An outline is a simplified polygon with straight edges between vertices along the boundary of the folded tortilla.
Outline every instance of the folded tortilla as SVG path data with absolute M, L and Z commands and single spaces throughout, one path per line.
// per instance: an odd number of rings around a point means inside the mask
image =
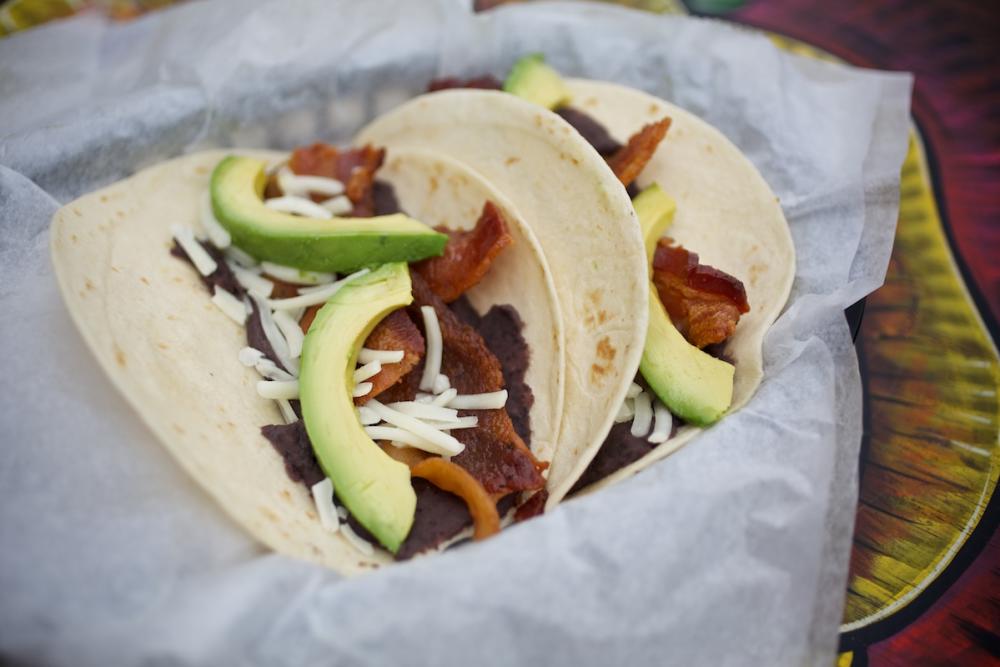
M 259 432 L 264 425 L 284 422 L 274 402 L 258 396 L 255 387 L 260 376 L 237 361 L 238 350 L 247 345 L 245 331 L 215 307 L 192 266 L 170 255 L 172 224 L 195 224 L 213 167 L 228 153 L 210 150 L 171 160 L 65 205 L 52 219 L 51 252 L 58 283 L 73 320 L 109 378 L 176 459 L 230 516 L 264 544 L 281 553 L 317 562 L 350 575 L 393 561 L 386 551 L 364 556 L 339 533 L 330 533 L 321 526 L 309 489 L 287 476 L 283 459 Z M 514 243 L 499 255 L 484 280 L 466 294 L 481 314 L 495 304 L 513 304 L 526 324 L 522 332 L 532 356 L 526 379 L 536 398 L 531 409 L 532 451 L 541 460 L 551 460 L 555 449 L 564 381 L 564 333 L 553 282 L 536 238 L 504 196 L 470 170 L 453 161 L 423 152 L 393 151 L 378 176 L 392 184 L 403 210 L 430 225 L 473 227 L 486 200 L 492 200 L 505 214 Z M 261 151 L 238 151 L 273 165 L 287 158 L 287 154 Z

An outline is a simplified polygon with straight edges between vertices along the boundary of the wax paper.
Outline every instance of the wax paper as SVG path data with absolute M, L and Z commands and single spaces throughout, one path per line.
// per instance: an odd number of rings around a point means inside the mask
M 831 665 L 835 656 L 855 506 L 862 403 L 857 360 L 841 310 L 883 281 L 897 213 L 898 177 L 907 141 L 910 77 L 813 62 L 779 52 L 764 36 L 714 21 L 661 17 L 598 5 L 530 4 L 474 15 L 465 2 L 232 1 L 190 3 L 114 27 L 89 14 L 0 40 L 0 339 L 6 382 L 0 413 L 0 662 L 67 665 L 538 664 Z M 797 277 L 788 307 L 766 338 L 764 382 L 753 400 L 673 456 L 621 485 L 573 501 L 490 540 L 348 580 L 322 568 L 267 552 L 242 533 L 172 461 L 99 371 L 61 304 L 48 257 L 48 223 L 58 205 L 172 155 L 218 145 L 288 148 L 312 140 L 346 141 L 366 120 L 422 90 L 433 75 L 503 74 L 519 54 L 541 50 L 562 73 L 634 85 L 688 108 L 719 127 L 754 161 L 782 201 L 797 246 Z

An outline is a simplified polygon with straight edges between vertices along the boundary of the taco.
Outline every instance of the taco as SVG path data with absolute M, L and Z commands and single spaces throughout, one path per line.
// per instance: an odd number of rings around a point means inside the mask
M 534 104 L 540 122 L 564 121 L 603 159 L 596 174 L 575 186 L 574 194 L 595 187 L 624 189 L 632 196 L 646 251 L 629 255 L 651 278 L 647 321 L 634 320 L 646 340 L 640 368 L 623 401 L 613 407 L 613 424 L 584 434 L 562 429 L 557 451 L 572 487 L 560 486 L 549 496 L 556 503 L 565 492 L 595 489 L 622 479 L 669 455 L 716 421 L 747 403 L 763 379 L 763 337 L 783 308 L 794 280 L 796 254 L 779 201 L 755 167 L 723 134 L 693 114 L 643 92 L 612 83 L 562 78 L 536 54 L 519 59 L 504 82 L 489 77 L 437 79 L 428 86 L 433 95 L 413 101 L 377 121 L 360 135 L 374 140 L 390 136 L 399 145 L 420 146 L 444 113 L 454 125 L 476 121 L 457 115 L 459 94 L 499 98 L 501 89 Z M 533 219 L 553 270 L 561 303 L 580 301 L 582 285 L 597 279 L 610 283 L 621 276 L 605 275 L 582 261 L 570 266 L 552 259 L 560 250 L 558 220 Z M 434 142 L 437 149 L 498 181 L 495 158 L 447 138 Z M 598 406 L 566 404 L 563 416 Z M 573 452 L 566 436 L 584 444 Z M 567 255 L 572 255 L 572 239 L 566 237 Z M 568 328 L 577 321 L 564 314 Z
M 515 205 L 471 169 L 433 152 L 364 146 L 348 151 L 317 143 L 286 154 L 268 151 L 200 152 L 157 165 L 61 208 L 52 221 L 51 252 L 60 288 L 75 323 L 109 377 L 174 457 L 239 524 L 276 551 L 318 562 L 348 574 L 495 533 L 505 523 L 539 514 L 546 500 L 547 468 L 554 455 L 564 390 L 564 332 L 552 277 L 538 242 Z

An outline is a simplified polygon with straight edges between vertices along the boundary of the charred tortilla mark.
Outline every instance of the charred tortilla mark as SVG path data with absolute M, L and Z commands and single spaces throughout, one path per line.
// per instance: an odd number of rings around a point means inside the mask
M 187 432 L 185 430 L 181 425 L 175 423 L 171 425 L 173 428 L 178 434 L 183 435 Z
M 259 510 L 262 515 L 269 520 L 275 523 L 279 522 L 279 516 L 271 510 L 265 506 L 259 506 Z
M 101 195 L 100 198 L 99 198 L 102 203 L 107 203 L 108 201 L 108 197 L 105 195 Z
M 609 361 L 613 360 L 616 354 L 616 350 L 612 345 L 609 337 L 606 336 L 598 342 L 597 349 L 597 354 L 599 358 Z
M 439 182 L 436 176 L 430 176 L 429 189 L 431 193 L 436 192 L 439 186 Z
M 74 244 L 78 242 L 78 237 L 76 234 L 72 234 L 70 237 L 71 240 Z
M 78 216 L 79 217 L 83 217 L 83 215 L 79 208 L 74 208 L 72 209 L 74 213 L 74 214 Z
M 150 285 L 150 281 L 145 276 L 141 276 L 140 279 L 140 281 L 144 284 L 148 286 Z
M 520 159 L 521 158 L 512 156 L 507 158 L 504 163 L 506 166 L 510 166 L 520 161 Z
M 283 489 L 280 493 L 280 495 L 284 500 L 288 502 L 292 502 L 292 498 L 291 495 L 287 489 Z
M 164 342 L 157 342 L 157 347 L 162 350 L 166 350 L 170 349 L 168 344 Z
M 91 279 L 87 278 L 86 278 L 84 283 L 85 287 L 87 290 L 91 291 L 95 290 L 95 286 Z
M 125 353 L 116 343 L 113 348 L 114 357 L 117 364 L 122 367 L 125 367 L 127 362 Z

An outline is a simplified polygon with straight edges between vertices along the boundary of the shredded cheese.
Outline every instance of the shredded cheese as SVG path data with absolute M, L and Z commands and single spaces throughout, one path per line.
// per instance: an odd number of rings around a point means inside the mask
M 202 199 L 201 212 L 200 218 L 202 226 L 208 237 L 215 246 L 221 250 L 231 246 L 231 235 L 219 222 L 215 216 L 213 211 L 210 193 L 206 192 Z
M 635 412 L 631 400 L 626 398 L 623 402 L 618 411 L 615 418 L 615 423 L 622 423 L 630 421 L 634 416 Z
M 366 395 L 371 391 L 373 387 L 373 383 L 369 382 L 361 382 L 356 385 L 351 395 L 356 398 L 361 397 Z
M 310 218 L 329 219 L 334 216 L 331 212 L 308 199 L 296 196 L 282 196 L 265 200 L 264 203 L 269 209 Z
M 478 416 L 474 416 L 459 417 L 452 421 L 442 421 L 423 419 L 424 423 L 440 430 L 446 431 L 456 429 L 472 428 L 478 426 Z
M 221 311 L 239 325 L 244 326 L 248 315 L 245 303 L 227 291 L 221 288 L 216 285 L 211 300 Z
M 209 254 L 201 244 L 195 237 L 192 230 L 187 227 L 179 225 L 173 225 L 171 229 L 173 237 L 184 251 L 200 274 L 207 277 L 217 270 L 217 263 Z
M 283 299 L 271 299 L 266 302 L 269 307 L 276 310 L 292 310 L 309 306 L 323 304 L 331 298 L 347 283 L 368 273 L 370 269 L 363 269 L 342 279 L 303 294 L 301 290 L 299 296 Z
M 311 491 L 322 525 L 328 532 L 337 532 L 339 525 L 338 511 L 333 501 L 333 496 L 334 490 L 332 482 L 328 477 L 310 487 Z
M 627 390 L 626 397 L 630 399 L 634 399 L 637 395 L 643 391 L 641 386 L 633 382 Z
M 299 398 L 299 385 L 298 380 L 262 380 L 257 382 L 257 392 L 261 397 L 269 399 L 285 399 L 287 400 Z
M 661 402 L 657 400 L 654 406 L 654 429 L 647 439 L 649 443 L 657 444 L 665 442 L 670 436 L 673 424 L 673 418 L 670 412 Z
M 225 249 L 225 254 L 227 258 L 245 268 L 254 268 L 258 263 L 256 259 L 241 249 L 233 245 L 231 245 Z
M 381 420 L 377 413 L 364 406 L 359 406 L 357 409 L 360 423 L 364 426 L 369 426 L 378 424 Z
M 447 406 L 451 408 L 466 410 L 489 409 L 499 409 L 505 406 L 508 396 L 507 390 L 501 390 L 494 392 L 477 394 L 457 395 L 447 402 Z
M 374 547 L 368 542 L 359 537 L 353 530 L 347 522 L 342 524 L 340 532 L 357 551 L 363 555 L 370 556 L 374 554 Z
M 276 401 L 283 418 L 287 425 L 298 421 L 298 415 L 297 415 L 287 399 L 277 399 Z
M 404 358 L 405 352 L 401 350 L 388 351 L 365 348 L 361 348 L 358 355 L 358 363 L 365 364 L 375 361 L 379 361 L 383 364 L 392 363 L 400 363 Z
M 459 418 L 457 410 L 449 408 L 436 406 L 432 404 L 413 401 L 403 401 L 386 404 L 389 408 L 419 419 L 430 420 L 445 422 L 455 421 Z
M 290 316 L 287 311 L 278 311 L 273 314 L 274 321 L 285 338 L 288 345 L 290 357 L 294 359 L 301 356 L 304 339 L 304 335 L 297 321 Z
M 321 176 L 296 174 L 285 164 L 277 172 L 279 186 L 284 194 L 299 196 L 309 194 L 332 196 L 341 195 L 345 189 L 343 183 L 336 179 Z
M 440 407 L 447 406 L 448 403 L 458 395 L 457 389 L 453 388 L 450 388 L 436 396 L 427 396 L 427 402 L 432 405 Z M 418 397 L 418 402 L 422 402 Z
M 436 444 L 407 430 L 392 426 L 377 425 L 373 426 L 365 426 L 363 431 L 373 440 L 389 441 L 395 446 L 408 446 L 434 454 L 440 454 L 441 450 Z
M 343 195 L 328 199 L 320 203 L 320 206 L 329 211 L 335 216 L 339 216 L 352 211 L 353 209 L 353 204 L 349 198 Z
M 240 285 L 250 293 L 261 298 L 266 298 L 270 297 L 274 286 L 273 282 L 259 275 L 254 271 L 243 267 L 234 261 L 228 262 L 230 268 Z
M 298 375 L 298 364 L 291 356 L 288 343 L 274 319 L 273 314 L 268 305 L 270 301 L 252 297 L 258 309 L 261 323 L 265 336 L 272 348 L 279 362 L 294 375 Z
M 650 394 L 642 390 L 634 399 L 634 410 L 635 414 L 630 431 L 633 436 L 638 437 L 645 437 L 649 432 L 653 416 L 651 404 Z
M 433 383 L 433 394 L 440 394 L 451 388 L 450 381 L 446 375 L 442 374 L 438 374 Z
M 362 382 L 378 374 L 381 370 L 381 362 L 377 360 L 367 363 L 355 369 L 353 376 L 354 383 Z
M 315 286 L 328 284 L 334 281 L 335 275 L 331 273 L 309 271 L 274 263 L 267 261 L 262 261 L 260 267 L 263 272 L 273 277 L 288 283 L 299 285 Z
M 426 343 L 426 352 L 425 363 L 419 387 L 422 391 L 433 391 L 435 383 L 440 373 L 443 345 L 439 322 L 432 306 L 421 306 L 421 312 L 424 323 Z
M 371 399 L 366 405 L 372 409 L 385 421 L 393 425 L 407 430 L 433 444 L 437 449 L 436 453 L 446 456 L 454 456 L 464 451 L 465 445 L 449 435 L 424 423 L 417 419 L 385 406 L 375 399 Z

